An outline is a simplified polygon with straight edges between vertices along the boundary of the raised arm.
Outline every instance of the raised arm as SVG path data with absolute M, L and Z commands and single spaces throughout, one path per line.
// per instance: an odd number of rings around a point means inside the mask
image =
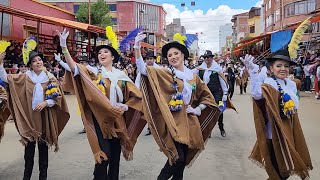
M 7 83 L 8 82 L 7 79 L 7 74 L 4 67 L 3 66 L 3 61 L 5 57 L 5 54 L 7 53 L 4 52 L 0 54 L 0 79 L 5 82 Z
M 259 74 L 259 66 L 253 63 L 254 57 L 250 55 L 247 54 L 243 60 L 242 56 L 240 59 L 244 64 L 248 70 L 250 76 L 251 82 L 251 95 L 255 100 L 259 100 L 263 98 L 262 96 L 262 92 L 261 85 L 263 84 L 264 80 L 267 77 L 262 73 L 266 73 L 267 72 L 263 72 Z
M 135 38 L 135 42 L 134 47 L 136 62 L 137 68 L 140 73 L 144 75 L 147 75 L 146 66 L 145 62 L 143 60 L 141 53 L 141 44 L 142 40 L 146 38 L 146 35 L 142 33 L 139 33 Z
M 70 70 L 74 72 L 76 67 L 76 63 L 73 60 L 68 50 L 67 45 L 67 39 L 69 34 L 69 30 L 68 33 L 65 28 L 64 31 L 61 33 L 57 30 L 60 40 L 60 45 L 62 49 L 62 51 L 65 57 L 67 64 L 70 68 Z
M 54 53 L 55 59 L 64 69 L 70 72 L 71 72 L 71 70 L 67 63 L 63 62 L 61 59 L 60 53 L 56 54 L 57 53 Z

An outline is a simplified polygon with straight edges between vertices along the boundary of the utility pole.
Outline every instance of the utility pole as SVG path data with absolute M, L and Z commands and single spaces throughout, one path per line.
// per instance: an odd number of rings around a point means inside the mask
M 88 0 L 88 24 L 91 25 L 91 2 L 92 1 Z

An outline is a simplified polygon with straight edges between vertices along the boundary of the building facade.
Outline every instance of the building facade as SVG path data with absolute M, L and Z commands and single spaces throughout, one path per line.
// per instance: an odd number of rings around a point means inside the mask
M 185 27 L 181 25 L 181 19 L 179 18 L 175 18 L 177 19 L 173 19 L 173 22 L 167 25 L 166 28 L 166 41 L 170 42 L 173 41 L 173 37 L 175 33 L 186 34 L 186 32 Z
M 260 18 L 261 8 L 256 7 L 252 7 L 249 12 L 248 24 L 249 28 L 249 37 L 254 37 L 258 36 L 262 33 L 261 26 L 261 20 Z
M 233 31 L 232 29 L 232 25 L 233 24 L 230 23 L 226 24 L 222 26 L 219 27 L 219 48 L 221 51 L 223 47 L 224 49 L 226 46 L 226 39 L 227 37 L 232 35 Z
M 141 0 L 109 0 L 105 2 L 109 5 L 110 14 L 114 23 L 114 30 L 120 33 L 125 35 L 134 29 L 142 26 L 147 34 L 147 43 L 158 47 L 162 47 L 161 40 L 166 36 L 165 32 L 165 28 L 166 20 L 165 22 L 166 13 L 161 5 L 156 4 Z M 89 0 L 43 0 L 43 1 L 67 10 L 71 12 L 76 13 L 79 9 L 81 4 Z M 92 4 L 98 0 L 91 0 Z
M 39 28 L 36 21 L 26 20 L 22 18 L 5 14 L 5 19 L 4 23 L 8 25 L 3 27 L 4 37 L 6 37 L 13 40 L 22 41 L 26 38 L 31 34 L 39 31 L 40 34 L 52 35 L 52 36 L 56 35 L 56 31 L 57 29 L 61 30 L 60 27 L 50 24 L 40 23 Z M 28 12 L 40 15 L 49 16 L 64 19 L 71 20 L 75 20 L 75 15 L 71 12 L 65 10 L 51 5 L 46 3 L 40 2 L 36 0 L 9 0 L 1 2 L 1 4 L 14 8 Z
M 270 32 L 278 30 L 281 30 L 289 26 L 298 22 L 301 22 L 311 15 L 308 14 L 320 8 L 320 1 L 318 0 L 264 0 L 263 3 L 263 9 L 265 16 L 265 30 L 266 32 Z
M 238 14 L 233 16 L 231 20 L 232 24 L 233 23 L 232 27 L 233 33 L 232 32 L 233 39 L 233 43 L 235 44 L 239 42 L 244 38 L 249 36 L 249 26 L 248 24 L 249 12 L 245 12 L 245 13 Z

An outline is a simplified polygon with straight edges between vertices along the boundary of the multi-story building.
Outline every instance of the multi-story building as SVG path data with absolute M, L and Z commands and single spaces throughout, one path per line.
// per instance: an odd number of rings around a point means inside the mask
M 226 38 L 229 36 L 231 36 L 233 31 L 232 30 L 232 24 L 230 23 L 228 23 L 224 25 L 219 27 L 219 47 L 220 51 L 223 47 L 226 47 Z
M 320 8 L 320 1 L 316 0 L 264 0 L 263 2 L 262 11 L 264 12 L 265 16 L 265 30 L 266 32 L 270 32 L 283 29 L 289 26 L 298 22 L 301 22 L 311 15 L 308 14 Z
M 173 22 L 167 25 L 166 28 L 166 41 L 170 42 L 173 41 L 173 37 L 175 33 L 186 34 L 186 32 L 185 27 L 181 25 L 181 19 L 179 18 L 175 18 L 177 19 L 173 19 Z
M 249 17 L 248 21 L 249 29 L 249 37 L 254 37 L 258 36 L 262 33 L 261 28 L 261 26 L 260 21 L 261 23 L 260 14 L 261 8 L 259 7 L 252 7 L 249 12 Z
M 245 13 L 238 14 L 233 16 L 231 20 L 232 24 L 233 23 L 232 27 L 233 33 L 232 32 L 233 39 L 233 43 L 235 44 L 239 42 L 244 38 L 248 36 L 249 36 L 249 28 L 248 24 L 249 12 L 243 12 Z
M 160 47 L 162 46 L 161 41 L 166 36 L 165 31 L 165 26 L 166 22 L 165 19 L 166 13 L 162 6 L 160 5 L 141 0 L 109 0 L 105 2 L 109 5 L 110 14 L 114 23 L 114 29 L 118 32 L 122 34 L 126 34 L 136 28 L 142 26 L 147 34 L 148 35 L 147 42 L 148 43 L 155 46 Z M 46 2 L 75 13 L 79 10 L 81 3 L 88 2 L 88 0 L 41 0 Z M 91 0 L 92 4 L 98 0 Z

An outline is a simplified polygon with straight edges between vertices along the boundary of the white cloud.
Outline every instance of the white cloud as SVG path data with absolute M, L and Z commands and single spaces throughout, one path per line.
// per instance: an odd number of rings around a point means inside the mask
M 254 7 L 261 7 L 263 3 L 263 0 L 261 0 L 257 2 Z
M 219 27 L 227 23 L 231 23 L 231 19 L 233 15 L 248 11 L 243 9 L 232 9 L 226 5 L 221 5 L 215 9 L 210 9 L 206 12 L 200 9 L 192 11 L 187 8 L 184 9 L 184 11 L 180 11 L 175 5 L 169 4 L 162 4 L 167 13 L 166 20 L 167 25 L 172 22 L 173 18 L 181 18 L 181 22 L 183 26 L 185 26 L 187 33 L 198 33 L 203 32 L 199 36 L 199 42 L 206 42 L 204 43 L 199 43 L 200 51 L 204 53 L 204 50 L 211 50 L 215 52 L 219 52 Z

